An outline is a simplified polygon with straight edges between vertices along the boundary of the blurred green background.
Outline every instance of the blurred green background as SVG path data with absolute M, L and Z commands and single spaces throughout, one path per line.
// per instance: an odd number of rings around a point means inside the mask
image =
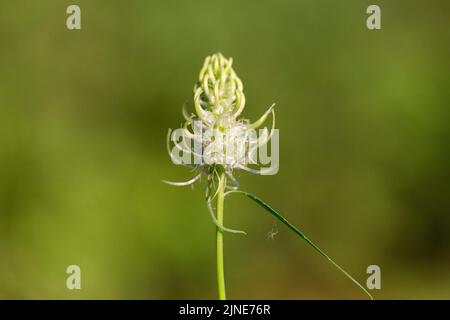
M 0 2 L 0 298 L 216 299 L 215 256 L 215 230 L 205 206 L 202 188 L 177 188 L 160 183 L 160 179 L 181 180 L 191 176 L 187 169 L 173 165 L 165 151 L 166 130 L 182 124 L 181 104 L 192 99 L 192 89 L 205 56 L 218 51 L 234 58 L 234 67 L 244 83 L 247 100 L 244 116 L 255 120 L 272 103 L 277 102 L 277 126 L 280 130 L 280 172 L 274 176 L 255 176 L 245 173 L 237 174 L 243 189 L 259 195 L 304 231 L 349 272 L 365 284 L 367 265 L 376 264 L 382 268 L 382 289 L 372 293 L 378 299 L 446 299 L 450 297 L 450 110 L 450 2 L 446 1 L 275 1 L 86 1 L 17 1 Z M 227 225 L 248 231 L 248 236 L 225 235 L 225 267 L 229 298 L 316 299 L 365 299 L 363 292 L 281 225 L 274 241 L 266 238 L 275 221 L 264 211 L 246 199 L 237 196 L 226 201 L 225 216 Z M 370 32 L 366 27 L 366 6 L 376 2 L 382 9 L 382 30 Z M 82 31 L 66 30 L 66 8 L 70 3 L 81 6 Z M 82 290 L 66 290 L 66 268 L 73 263 L 82 267 Z

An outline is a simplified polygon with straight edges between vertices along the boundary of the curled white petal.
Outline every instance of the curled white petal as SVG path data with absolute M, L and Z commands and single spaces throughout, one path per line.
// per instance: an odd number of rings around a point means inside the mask
M 170 185 L 179 186 L 186 186 L 191 185 L 201 178 L 203 172 L 201 172 L 193 178 L 187 181 L 183 182 L 175 182 L 164 180 L 161 181 Z
M 240 185 L 239 183 L 231 173 L 227 172 L 225 172 L 225 173 L 230 180 L 232 181 L 233 185 L 227 185 L 226 187 L 232 190 L 236 190 L 238 189 Z
M 228 232 L 238 234 L 242 234 L 246 235 L 247 233 L 244 231 L 232 229 L 226 227 L 219 223 L 215 215 L 214 210 L 212 207 L 211 202 L 208 198 L 207 200 L 207 204 L 208 210 L 210 214 L 213 221 L 217 228 L 223 232 Z
M 251 124 L 250 125 L 251 128 L 255 129 L 261 126 L 265 121 L 270 113 L 272 112 L 273 117 L 275 117 L 274 114 L 274 108 L 275 104 L 272 104 L 271 106 L 258 120 Z

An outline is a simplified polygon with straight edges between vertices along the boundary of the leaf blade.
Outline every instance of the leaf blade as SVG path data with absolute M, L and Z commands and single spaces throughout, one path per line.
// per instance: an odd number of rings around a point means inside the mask
M 238 193 L 244 195 L 252 200 L 262 207 L 296 234 L 300 237 L 306 242 L 317 252 L 342 273 L 369 296 L 372 301 L 373 299 L 372 295 L 355 279 L 326 254 L 311 240 L 301 231 L 293 225 L 286 219 L 269 205 L 259 198 L 252 194 L 244 191 L 237 190 L 233 190 L 226 193 L 226 195 L 233 193 Z

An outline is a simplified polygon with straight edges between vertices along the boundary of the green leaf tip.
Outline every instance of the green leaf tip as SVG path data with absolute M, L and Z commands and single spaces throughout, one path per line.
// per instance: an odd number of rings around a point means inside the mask
M 363 285 L 362 285 L 356 280 L 347 272 L 335 262 L 326 254 L 313 242 L 301 231 L 270 206 L 259 198 L 252 194 L 244 191 L 236 190 L 225 192 L 225 196 L 232 193 L 238 193 L 244 195 L 254 201 L 259 205 L 284 224 L 296 234 L 309 244 L 313 249 L 326 259 L 336 268 L 361 289 L 369 296 L 371 300 L 374 300 L 372 296 Z

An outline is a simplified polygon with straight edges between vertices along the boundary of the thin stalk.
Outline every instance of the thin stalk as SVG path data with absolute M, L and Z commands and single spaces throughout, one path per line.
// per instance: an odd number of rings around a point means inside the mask
M 216 227 L 216 240 L 217 262 L 217 269 L 218 291 L 218 295 L 220 300 L 226 300 L 225 285 L 224 270 L 223 247 L 223 231 Z M 224 194 L 226 182 L 226 178 L 224 173 L 222 173 L 219 184 L 218 188 L 217 201 L 217 220 L 219 225 L 223 225 L 223 220 L 224 198 Z

